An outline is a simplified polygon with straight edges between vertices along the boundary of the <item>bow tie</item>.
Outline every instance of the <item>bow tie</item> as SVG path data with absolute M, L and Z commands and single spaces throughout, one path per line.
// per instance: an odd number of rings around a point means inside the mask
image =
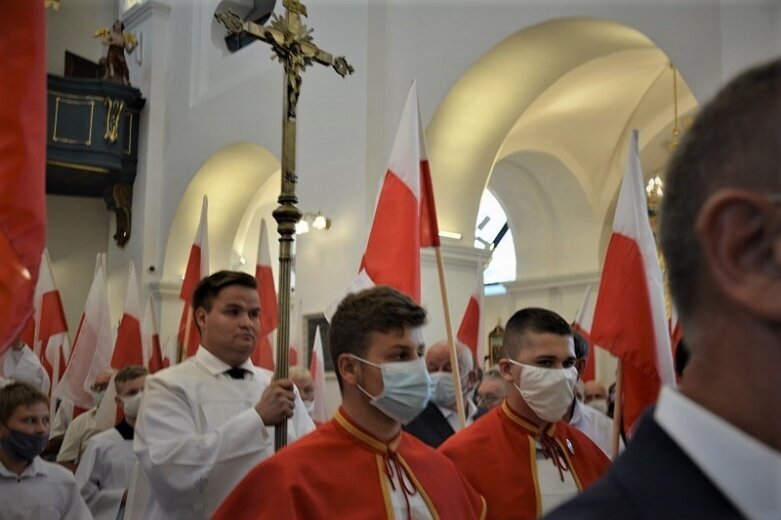
M 239 367 L 234 367 L 224 372 L 233 379 L 237 379 L 242 380 L 245 378 L 245 374 L 250 372 L 247 369 Z

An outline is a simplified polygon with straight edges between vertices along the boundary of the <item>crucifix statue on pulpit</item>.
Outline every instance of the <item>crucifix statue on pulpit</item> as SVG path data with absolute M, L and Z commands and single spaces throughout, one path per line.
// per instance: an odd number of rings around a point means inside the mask
M 277 338 L 275 378 L 286 378 L 288 374 L 290 323 L 290 297 L 292 262 L 292 249 L 296 223 L 301 219 L 301 211 L 296 207 L 297 199 L 295 191 L 297 179 L 295 164 L 296 152 L 296 110 L 304 70 L 315 62 L 331 67 L 342 77 L 353 73 L 354 69 L 343 57 L 335 57 L 319 48 L 313 43 L 311 30 L 302 23 L 301 16 L 307 17 L 306 6 L 297 0 L 282 0 L 286 13 L 284 18 L 272 14 L 270 27 L 246 21 L 231 11 L 216 13 L 215 18 L 223 24 L 231 35 L 244 32 L 255 38 L 271 45 L 275 58 L 283 65 L 285 76 L 285 91 L 283 99 L 282 163 L 281 193 L 278 199 L 279 206 L 272 213 L 277 222 L 280 243 L 279 260 L 279 318 Z M 278 451 L 287 441 L 287 426 L 284 422 L 276 426 L 275 437 L 275 447 Z

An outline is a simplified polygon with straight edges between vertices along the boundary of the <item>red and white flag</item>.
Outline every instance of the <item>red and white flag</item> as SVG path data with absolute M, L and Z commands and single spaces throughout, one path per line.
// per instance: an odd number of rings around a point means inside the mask
M 325 401 L 325 379 L 324 358 L 320 328 L 317 326 L 310 365 L 310 374 L 313 380 L 314 392 L 312 419 L 316 424 L 323 424 L 328 420 L 326 412 Z
M 622 360 L 623 380 L 623 424 L 625 432 L 630 432 L 635 421 L 645 408 L 655 402 L 661 384 L 675 385 L 669 333 L 665 309 L 664 287 L 655 242 L 648 219 L 643 179 L 638 148 L 638 135 L 636 129 L 631 136 L 627 164 L 618 199 L 612 234 L 604 264 L 591 333 L 592 341 L 607 349 Z
M 73 350 L 63 377 L 54 393 L 56 397 L 72 402 L 77 408 L 88 409 L 94 405 L 93 397 L 89 389 L 94 382 L 96 375 L 110 366 L 111 354 L 114 342 L 108 302 L 104 253 L 99 253 L 95 275 L 87 299 L 73 346 Z
M 390 157 L 388 169 L 385 174 L 377 201 L 373 221 L 357 279 L 327 310 L 327 319 L 332 316 L 341 300 L 346 294 L 377 285 L 388 285 L 408 295 L 419 303 L 421 294 L 420 247 L 435 247 L 440 245 L 434 199 L 424 133 L 420 119 L 417 90 L 413 82 L 406 100 Z
M 65 370 L 70 352 L 70 344 L 68 336 L 68 329 L 60 295 L 55 283 L 48 252 L 45 248 L 42 255 L 38 281 L 35 292 L 34 305 L 35 312 L 31 319 L 31 324 L 30 328 L 33 332 L 33 338 L 30 342 L 28 337 L 23 338 L 32 349 L 34 353 L 40 357 L 42 365 L 48 373 L 53 392 Z
M 572 324 L 572 328 L 582 336 L 588 344 L 589 349 L 585 368 L 581 376 L 582 381 L 590 381 L 596 379 L 596 372 L 595 368 L 596 362 L 596 353 L 594 350 L 596 346 L 591 340 L 591 332 L 594 314 L 594 300 L 592 297 L 593 289 L 593 285 L 589 284 L 586 288 L 582 303 Z
M 141 327 L 142 313 L 138 291 L 137 278 L 133 262 L 129 262 L 129 266 L 127 287 L 124 311 L 119 326 L 111 360 L 111 367 L 118 371 L 128 365 L 144 365 L 145 361 Z
M 475 359 L 475 367 L 482 367 L 486 355 L 483 331 L 484 307 L 484 278 L 483 265 L 480 263 L 477 270 L 477 278 L 475 290 L 470 297 L 460 325 L 457 334 L 457 340 L 469 347 Z
M 34 296 L 45 239 L 45 168 L 46 146 L 46 60 L 45 15 L 43 2 L 3 2 L 0 12 L 0 59 L 3 69 L 0 79 L 0 206 L 0 303 L 0 356 L 16 340 L 27 323 L 34 310 Z
M 156 322 L 153 301 L 149 297 L 144 313 L 144 318 L 142 324 L 142 341 L 145 364 L 150 373 L 154 373 L 163 368 L 164 368 L 163 353 L 161 346 L 158 327 Z
M 167 368 L 176 364 L 177 364 L 176 357 L 176 342 L 172 341 L 169 335 L 162 347 L 162 368 Z
M 184 306 L 180 321 L 178 337 L 179 344 L 183 346 L 183 351 L 186 357 L 194 355 L 200 343 L 200 335 L 196 326 L 194 316 L 190 311 L 194 292 L 200 280 L 209 275 L 208 232 L 208 199 L 204 194 L 199 224 L 191 248 L 185 273 L 180 292 L 180 299 L 184 301 Z
M 273 273 L 271 263 L 265 219 L 261 219 L 259 240 L 257 254 L 255 275 L 258 286 L 258 293 L 260 304 L 260 324 L 257 341 L 251 356 L 253 364 L 273 371 L 275 366 L 274 361 L 274 353 L 271 340 L 272 332 L 277 329 L 278 317 L 278 305 Z

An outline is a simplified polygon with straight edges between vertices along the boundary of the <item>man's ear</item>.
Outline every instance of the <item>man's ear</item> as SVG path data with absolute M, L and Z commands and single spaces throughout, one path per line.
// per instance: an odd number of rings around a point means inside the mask
M 759 194 L 733 189 L 725 189 L 714 194 L 703 204 L 697 219 L 696 228 L 701 244 L 706 265 L 718 291 L 726 298 L 766 320 L 776 322 L 781 321 L 781 234 L 779 221 L 781 211 Z
M 513 364 L 508 361 L 509 360 L 503 358 L 499 360 L 499 371 L 501 376 L 506 382 L 510 383 L 514 383 L 515 379 L 510 370 L 511 370 Z
M 340 354 L 337 360 L 337 371 L 338 369 L 343 382 L 352 386 L 356 386 L 358 382 L 360 370 L 357 365 L 361 364 L 348 354 Z
M 582 380 L 582 376 L 586 366 L 586 361 L 588 361 L 585 358 L 581 359 L 577 359 L 575 362 L 574 366 L 575 366 L 578 373 L 578 378 Z
M 209 313 L 203 307 L 199 307 L 194 310 L 194 318 L 200 333 L 203 329 L 205 324 L 206 315 Z

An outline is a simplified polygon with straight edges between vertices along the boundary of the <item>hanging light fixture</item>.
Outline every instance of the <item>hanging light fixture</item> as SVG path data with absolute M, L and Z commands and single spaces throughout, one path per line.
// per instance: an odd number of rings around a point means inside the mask
M 304 213 L 301 218 L 296 224 L 295 233 L 298 235 L 306 234 L 312 229 L 320 231 L 321 230 L 329 230 L 331 226 L 331 219 L 323 214 L 319 211 L 315 212 L 317 213 L 309 212 Z

